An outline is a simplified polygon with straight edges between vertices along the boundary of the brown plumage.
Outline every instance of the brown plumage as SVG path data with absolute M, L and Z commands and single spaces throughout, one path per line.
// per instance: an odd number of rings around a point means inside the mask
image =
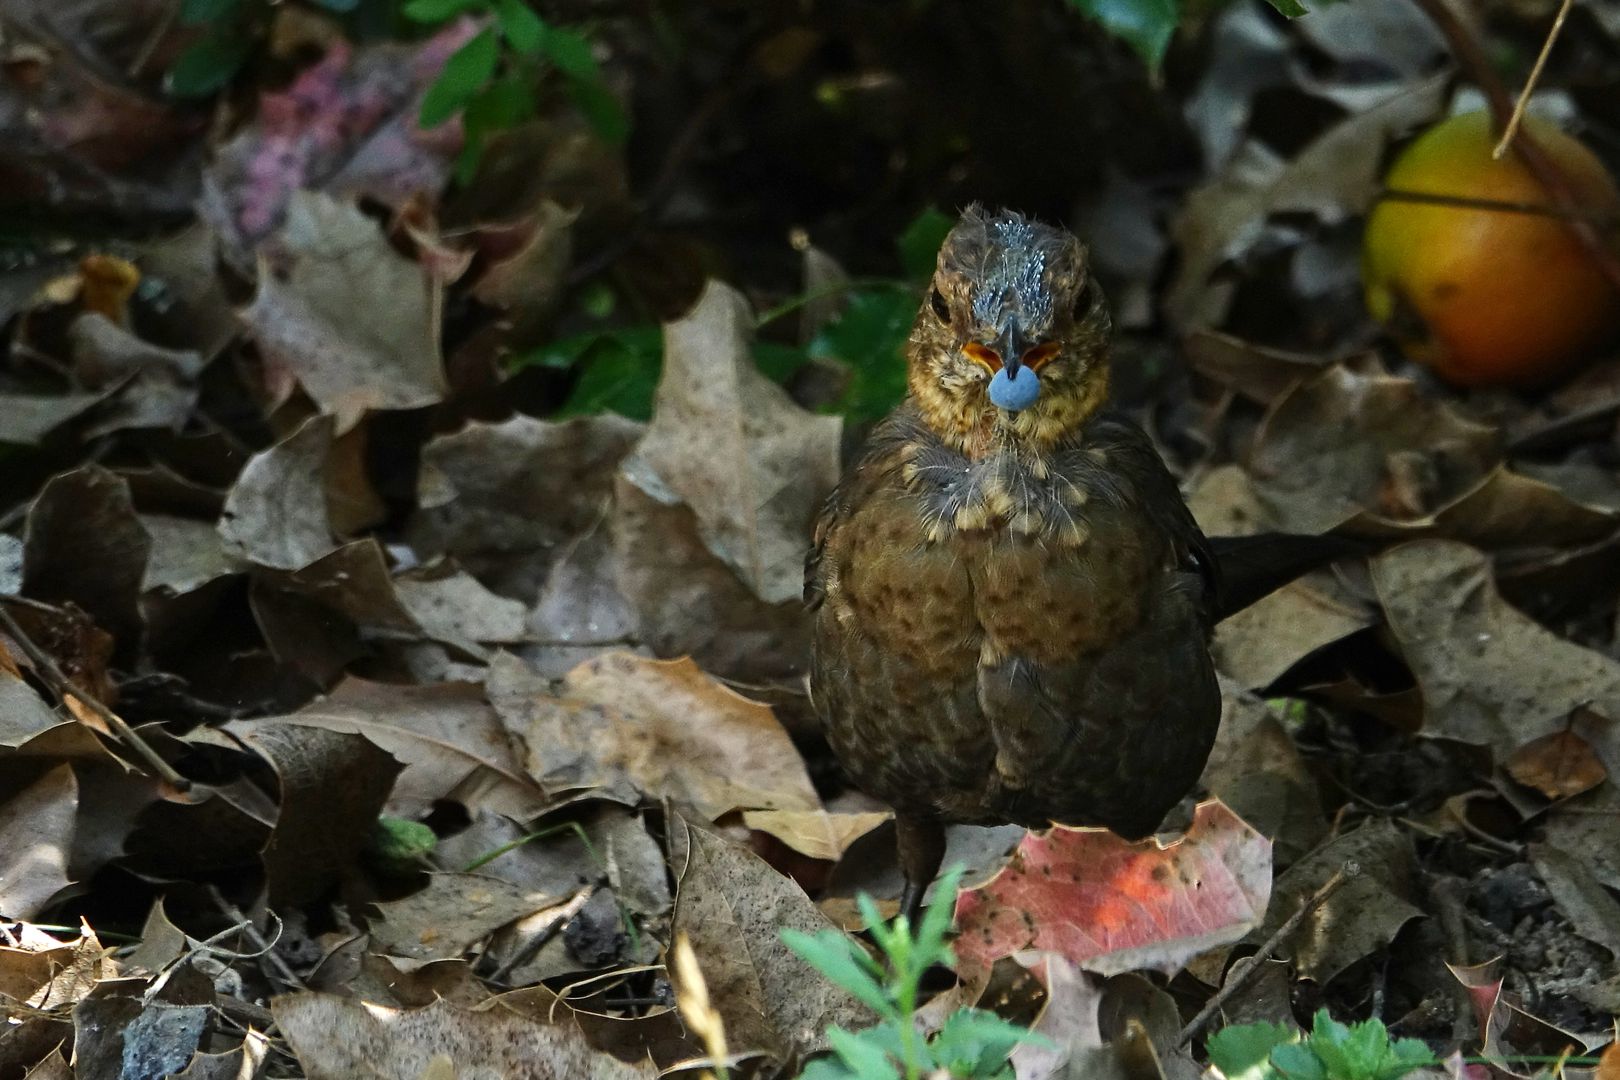
M 812 696 L 832 746 L 859 786 L 895 807 L 910 909 L 938 868 L 944 822 L 1103 825 L 1131 839 L 1150 833 L 1197 781 L 1214 739 L 1221 701 L 1207 645 L 1215 614 L 1215 559 L 1148 437 L 1128 418 L 1107 412 L 1109 315 L 1081 245 L 1071 234 L 1006 213 L 990 214 L 968 210 L 943 244 L 931 290 L 920 308 L 908 345 L 909 397 L 877 430 L 823 512 L 807 573 L 806 597 L 816 612 Z M 1039 378 L 1036 400 L 1017 412 L 991 403 L 990 379 L 1003 366 L 1012 379 Z

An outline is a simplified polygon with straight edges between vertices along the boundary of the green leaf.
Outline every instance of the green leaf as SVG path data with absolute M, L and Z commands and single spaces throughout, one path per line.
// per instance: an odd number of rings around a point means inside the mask
M 185 0 L 180 11 L 179 20 L 182 25 L 194 26 L 221 20 L 235 14 L 243 0 Z
M 499 42 L 492 28 L 486 28 L 463 45 L 448 59 L 438 77 L 425 94 L 419 116 L 419 124 L 425 128 L 435 127 L 450 119 L 457 111 L 466 105 L 493 76 L 499 59 Z
M 1268 0 L 1271 6 L 1281 14 L 1290 19 L 1307 14 L 1309 10 L 1298 0 Z
M 1149 68 L 1156 71 L 1160 65 L 1179 17 L 1178 0 L 1067 0 L 1073 7 L 1096 20 L 1108 31 L 1123 40 L 1140 55 Z
M 1229 1080 L 1274 1080 L 1278 1075 L 1269 1062 L 1270 1055 L 1277 1046 L 1296 1041 L 1302 1036 L 1297 1030 L 1287 1025 L 1260 1022 L 1226 1026 L 1211 1036 L 1206 1044 L 1209 1061 Z
M 860 1080 L 900 1080 L 900 1072 L 888 1055 L 880 1047 L 865 1041 L 858 1035 L 835 1025 L 826 1030 L 828 1041 L 839 1056 Z
M 364 853 L 367 862 L 384 875 L 402 876 L 423 868 L 423 860 L 436 848 L 437 836 L 429 826 L 411 820 L 389 817 L 380 817 L 368 841 Z
M 354 11 L 359 5 L 360 0 L 316 0 L 317 5 L 335 13 L 345 14 Z
M 947 1017 L 936 1038 L 935 1053 L 937 1060 L 954 1074 L 983 1075 L 1001 1067 L 1015 1047 L 1024 1042 L 1035 1042 L 1052 1045 L 1050 1040 L 987 1011 L 963 1007 Z
M 1308 1045 L 1301 1043 L 1290 1043 L 1277 1046 L 1271 1053 L 1271 1063 L 1279 1075 L 1287 1080 L 1330 1080 L 1321 1060 Z
M 930 205 L 915 218 L 902 233 L 897 242 L 902 266 L 907 277 L 913 280 L 927 280 L 932 274 L 936 266 L 938 249 L 955 223 L 954 219 L 940 211 L 937 207 Z
M 826 930 L 815 936 L 785 928 L 780 935 L 785 944 L 832 982 L 849 992 L 880 1015 L 890 1017 L 896 1016 L 895 1006 L 878 982 L 876 966 L 860 947 L 836 930 Z
M 784 383 L 803 366 L 808 357 L 802 347 L 772 342 L 756 341 L 753 346 L 753 355 L 756 365 L 769 379 L 780 384 Z
M 497 0 L 497 20 L 506 39 L 516 51 L 524 55 L 533 55 L 539 52 L 548 34 L 548 28 L 541 18 L 522 0 Z
M 954 914 L 955 902 L 960 880 L 965 870 L 963 865 L 955 864 L 940 878 L 935 888 L 934 901 L 925 912 L 918 926 L 917 939 L 919 950 L 926 955 L 925 963 L 951 962 L 955 957 L 945 942 L 945 936 L 950 927 Z
M 845 1064 L 835 1058 L 827 1058 L 811 1062 L 800 1072 L 798 1080 L 859 1080 L 858 1076 L 852 1072 Z
M 808 347 L 809 355 L 836 358 L 851 367 L 853 377 L 839 408 L 853 419 L 867 420 L 882 418 L 906 395 L 907 381 L 903 350 L 916 314 L 917 296 L 908 289 L 873 289 L 852 291 L 842 313 L 822 327 Z
M 618 99 L 603 84 L 579 80 L 568 80 L 568 91 L 571 99 L 598 137 L 605 142 L 616 146 L 621 145 L 627 140 L 630 126 L 628 116 Z
M 542 36 L 541 49 L 548 60 L 560 71 L 571 78 L 600 83 L 601 73 L 592 51 L 589 39 L 576 30 L 547 26 Z
M 198 40 L 182 53 L 167 73 L 166 86 L 169 93 L 181 97 L 201 97 L 214 93 L 229 83 L 246 62 L 252 50 L 253 41 L 244 34 L 215 31 Z
M 446 22 L 457 15 L 474 8 L 487 8 L 490 0 L 410 0 L 404 5 L 403 14 L 412 21 L 423 23 L 436 24 Z

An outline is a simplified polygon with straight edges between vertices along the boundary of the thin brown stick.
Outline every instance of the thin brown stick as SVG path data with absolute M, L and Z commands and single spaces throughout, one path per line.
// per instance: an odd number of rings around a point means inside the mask
M 152 773 L 165 783 L 181 792 L 190 790 L 191 782 L 180 774 L 120 717 L 93 696 L 78 686 L 64 674 L 55 661 L 34 642 L 16 621 L 4 603 L 0 603 L 0 626 L 22 649 L 38 673 L 66 706 L 69 697 L 76 699 L 108 725 L 117 739 L 145 763 Z
M 1181 1030 L 1177 1045 L 1185 1046 L 1194 1038 L 1232 995 L 1250 980 L 1310 913 L 1314 911 L 1347 881 L 1359 873 L 1359 865 L 1349 861 L 1306 899 L 1295 913 L 1282 923 L 1254 954 L 1238 962 L 1223 984 L 1193 1019 Z
M 1493 159 L 1500 159 L 1509 148 L 1518 132 L 1529 101 L 1543 74 L 1547 61 L 1572 7 L 1573 0 L 1563 0 L 1551 28 L 1510 117 L 1492 154 Z
M 1564 213 L 1566 224 L 1616 290 L 1620 290 L 1620 257 L 1593 225 L 1578 216 L 1580 201 L 1566 175 L 1527 131 L 1520 131 L 1512 146 L 1529 171 L 1547 193 L 1555 208 Z M 1496 127 L 1500 131 L 1505 129 L 1513 114 L 1513 103 L 1506 87 L 1491 65 L 1476 37 L 1444 0 L 1412 0 L 1426 14 L 1445 38 L 1460 68 L 1484 93 Z

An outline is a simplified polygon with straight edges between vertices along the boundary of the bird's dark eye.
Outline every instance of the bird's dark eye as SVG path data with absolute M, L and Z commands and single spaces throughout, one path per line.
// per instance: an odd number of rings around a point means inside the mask
M 933 312 L 942 322 L 949 322 L 950 312 L 945 299 L 939 289 L 934 288 L 930 297 L 930 305 Z

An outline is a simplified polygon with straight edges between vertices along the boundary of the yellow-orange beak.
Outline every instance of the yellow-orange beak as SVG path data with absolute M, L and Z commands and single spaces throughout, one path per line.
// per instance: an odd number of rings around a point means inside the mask
M 1025 350 L 1017 359 L 1012 366 L 1023 366 L 1037 372 L 1059 354 L 1061 347 L 1057 342 L 1047 342 Z M 963 346 L 963 352 L 969 359 L 983 367 L 992 374 L 1006 365 L 1002 355 L 996 350 L 977 342 L 972 342 Z

